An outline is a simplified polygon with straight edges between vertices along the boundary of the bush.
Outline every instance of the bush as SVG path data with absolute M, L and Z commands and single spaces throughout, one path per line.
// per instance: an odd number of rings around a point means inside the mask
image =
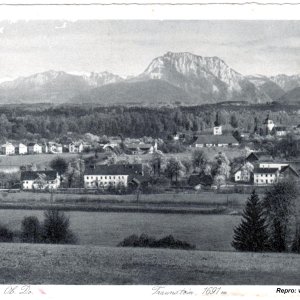
M 181 241 L 176 239 L 171 235 L 165 237 L 161 239 L 156 240 L 156 239 L 145 234 L 141 234 L 139 238 L 137 235 L 132 235 L 126 238 L 120 243 L 117 245 L 120 247 L 138 247 L 159 248 L 164 248 L 181 249 L 190 250 L 195 249 L 195 246 L 188 243 L 189 242 Z
M 5 225 L 0 224 L 0 242 L 12 242 L 13 240 L 13 232 L 8 229 Z
M 21 239 L 23 242 L 30 243 L 37 243 L 42 241 L 42 229 L 39 221 L 37 217 L 33 216 L 28 216 L 30 217 L 25 217 L 22 222 L 21 229 Z
M 76 237 L 70 229 L 70 224 L 69 219 L 63 212 L 56 209 L 48 209 L 44 214 L 45 219 L 43 226 L 43 239 L 46 243 L 63 244 L 72 244 L 76 243 Z

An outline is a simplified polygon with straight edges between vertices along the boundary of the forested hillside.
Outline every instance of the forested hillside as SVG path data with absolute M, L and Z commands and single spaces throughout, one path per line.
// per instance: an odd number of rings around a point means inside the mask
M 56 106 L 46 105 L 8 106 L 0 106 L 0 134 L 3 139 L 8 139 L 51 138 L 63 136 L 69 132 L 76 134 L 84 134 L 88 132 L 97 135 L 122 135 L 128 137 L 141 137 L 145 136 L 160 137 L 164 137 L 175 132 L 195 132 L 211 128 L 218 111 L 222 125 L 231 124 L 233 128 L 237 128 L 242 131 L 252 132 L 256 122 L 259 127 L 263 122 L 269 113 L 275 124 L 290 125 L 295 125 L 299 124 L 299 117 L 298 110 L 294 108 L 271 105 L 240 106 L 230 105 L 213 105 L 189 107 L 171 108 L 159 108 L 125 107 L 118 106 L 114 107 L 84 106 L 66 105 Z

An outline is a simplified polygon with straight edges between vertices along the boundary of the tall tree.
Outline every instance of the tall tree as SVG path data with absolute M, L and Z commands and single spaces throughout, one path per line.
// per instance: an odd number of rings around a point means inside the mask
M 61 158 L 62 157 L 58 157 L 54 159 L 50 162 L 50 167 L 54 170 L 56 171 L 61 175 L 66 172 L 67 168 L 68 168 L 68 164 L 65 159 Z
M 247 202 L 244 210 L 242 216 L 241 224 L 234 229 L 234 238 L 232 244 L 234 248 L 240 251 L 250 251 L 259 252 L 264 251 L 268 249 L 268 240 L 267 227 L 265 219 L 262 208 L 262 204 L 254 189 Z
M 293 224 L 295 201 L 298 193 L 296 184 L 291 181 L 281 181 L 273 185 L 271 189 L 267 191 L 263 200 L 263 205 L 266 217 L 268 228 L 271 245 L 273 251 L 280 252 L 287 251 L 289 247 L 290 238 L 290 228 Z
M 194 151 L 192 155 L 192 161 L 194 168 L 199 168 L 201 172 L 203 170 L 204 170 L 206 165 L 208 161 L 208 158 L 206 154 L 203 150 L 198 149 Z

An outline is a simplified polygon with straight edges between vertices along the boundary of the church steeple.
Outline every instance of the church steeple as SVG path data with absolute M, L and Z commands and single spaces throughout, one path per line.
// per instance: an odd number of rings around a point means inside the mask
M 222 128 L 220 120 L 219 112 L 217 112 L 216 117 L 216 119 L 214 123 L 215 127 L 214 125 L 213 134 L 216 135 L 222 135 Z
M 220 121 L 219 112 L 217 112 L 216 117 L 216 121 L 215 119 L 214 125 L 218 127 L 219 126 L 221 125 Z

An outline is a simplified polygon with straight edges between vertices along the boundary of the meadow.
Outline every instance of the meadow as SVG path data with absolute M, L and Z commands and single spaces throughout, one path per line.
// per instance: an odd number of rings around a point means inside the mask
M 59 194 L 59 193 L 51 195 L 50 193 L 24 192 L 9 193 L 3 190 L 0 194 L 0 205 L 6 203 L 16 203 L 20 204 L 25 203 L 35 204 L 44 203 L 49 203 L 51 199 L 57 203 L 81 203 L 85 204 L 90 203 L 90 204 L 97 203 L 136 203 L 138 197 L 134 194 L 124 195 L 114 195 L 110 194 L 106 195 L 96 194 Z M 242 207 L 245 203 L 249 195 L 236 193 L 227 194 L 212 192 L 206 192 L 181 193 L 148 194 L 140 194 L 139 199 L 139 203 L 151 204 L 188 205 L 214 206 L 219 205 L 228 205 Z
M 133 234 L 139 235 L 143 233 L 159 238 L 172 234 L 177 239 L 183 240 L 195 245 L 197 249 L 201 250 L 224 251 L 232 251 L 231 243 L 234 227 L 240 223 L 241 216 L 231 215 L 209 215 L 197 214 L 193 215 L 185 214 L 138 213 L 108 212 L 84 212 L 73 211 L 65 213 L 70 217 L 71 228 L 77 235 L 79 240 L 78 243 L 82 245 L 90 245 L 115 246 L 125 238 Z M 39 210 L 18 210 L 6 209 L 0 211 L 0 217 L 1 223 L 6 225 L 12 230 L 20 230 L 22 219 L 26 216 L 34 215 L 38 217 L 41 222 L 43 219 L 43 211 Z
M 3 167 L 12 166 L 21 167 L 19 166 L 34 164 L 42 166 L 49 166 L 49 163 L 54 159 L 58 157 L 64 158 L 68 161 L 74 158 L 78 157 L 78 154 L 70 153 L 61 153 L 59 154 L 38 154 L 18 155 L 14 155 L 8 156 L 4 155 L 0 155 L 0 167 L 3 166 Z
M 160 285 L 286 285 L 299 285 L 299 276 L 300 260 L 298 254 L 274 253 L 249 253 L 202 251 L 193 251 L 161 249 L 104 247 L 90 246 L 81 246 L 22 244 L 3 244 L 1 245 L 0 262 L 0 284 L 61 284 L 76 285 L 103 284 L 128 285 L 137 284 Z M 33 293 L 38 294 L 39 290 L 32 286 Z M 47 287 L 43 287 L 43 293 L 48 294 Z

